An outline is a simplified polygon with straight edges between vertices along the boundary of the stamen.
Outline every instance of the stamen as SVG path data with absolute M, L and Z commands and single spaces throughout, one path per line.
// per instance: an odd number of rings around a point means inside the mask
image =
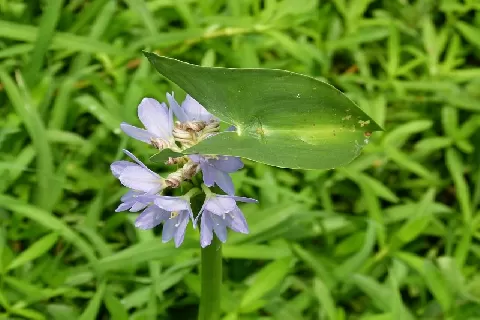
M 169 146 L 168 142 L 162 139 L 158 138 L 151 138 L 151 144 L 156 148 L 160 150 L 162 150 L 169 147 Z

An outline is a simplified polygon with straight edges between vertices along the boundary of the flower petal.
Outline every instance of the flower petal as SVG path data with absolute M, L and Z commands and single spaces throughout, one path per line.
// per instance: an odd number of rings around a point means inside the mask
M 154 202 L 157 206 L 163 209 L 171 212 L 173 211 L 177 211 L 188 210 L 190 207 L 188 203 L 188 201 L 183 198 L 170 196 L 157 196 Z
M 118 178 L 125 169 L 126 168 L 131 166 L 135 166 L 137 165 L 133 163 L 128 161 L 120 160 L 122 161 L 116 161 L 111 164 L 110 167 L 111 170 L 113 175 L 117 178 Z
M 176 231 L 176 229 L 175 225 L 176 225 L 178 220 L 178 216 L 174 218 L 167 218 L 163 226 L 162 235 L 162 242 L 166 243 L 172 239 Z
M 133 191 L 135 190 L 130 190 L 124 194 L 121 198 L 122 203 L 123 202 L 126 202 L 131 200 L 135 198 L 138 194 L 139 195 L 143 194 L 143 192 Z
M 131 208 L 132 204 L 131 202 L 122 202 L 115 210 L 115 212 L 120 212 L 128 210 Z
M 180 214 L 178 222 L 176 226 L 176 231 L 174 236 L 175 246 L 178 248 L 180 246 L 184 239 L 185 234 L 189 219 L 189 215 L 187 211 L 184 211 L 180 213 Z
M 141 192 L 137 191 L 133 191 L 138 193 L 136 194 L 139 194 L 134 196 L 135 200 L 139 202 L 148 204 L 154 202 L 158 195 L 150 192 L 148 193 Z M 160 179 L 162 179 L 161 176 Z
M 174 138 L 173 137 L 173 129 L 174 125 L 173 114 L 173 109 L 169 108 L 168 119 L 168 125 L 169 125 L 167 129 L 170 137 L 171 137 L 173 141 Z
M 220 216 L 213 214 L 211 214 L 211 219 L 212 217 L 214 231 L 218 238 L 221 242 L 225 243 L 227 239 L 227 228 L 226 230 L 227 223 L 226 219 Z
M 132 201 L 132 200 L 144 203 L 148 203 L 153 202 L 156 196 L 150 195 L 144 192 L 134 190 L 130 190 L 122 196 L 121 199 L 122 202 Z
M 233 230 L 233 231 L 243 233 L 248 235 L 249 231 L 248 225 L 245 218 L 243 214 L 239 208 L 235 208 L 235 209 L 227 214 L 226 215 L 226 220 L 227 226 Z
M 141 102 L 138 108 L 138 116 L 141 121 L 149 132 L 158 137 L 165 139 L 166 141 L 170 140 L 172 134 L 171 129 L 169 132 L 169 128 L 171 128 L 169 113 L 167 106 L 158 102 L 157 100 L 150 98 L 144 98 Z
M 193 98 L 189 95 L 187 95 L 185 99 L 182 103 L 182 107 L 187 116 L 189 121 L 203 121 L 207 122 L 215 118 L 212 114 L 207 111 L 204 107 Z
M 152 174 L 156 176 L 158 176 L 158 174 L 151 170 L 141 161 L 134 155 L 132 153 L 125 149 L 123 149 L 123 152 L 133 160 L 140 166 L 148 171 Z
M 129 124 L 123 122 L 120 126 L 123 132 L 129 136 L 137 140 L 142 141 L 149 144 L 151 143 L 151 138 L 155 137 L 149 131 L 142 129 L 136 127 Z
M 188 156 L 193 162 L 198 163 L 206 162 L 207 160 L 203 156 L 196 154 L 190 154 L 192 155 L 188 155 Z
M 140 166 L 150 171 L 147 166 L 134 155 L 129 151 L 125 149 L 123 149 L 123 152 L 133 160 Z
M 236 157 L 228 156 L 219 156 L 219 159 L 212 159 L 208 160 L 209 163 L 217 169 L 228 173 L 234 172 L 242 168 L 243 168 L 244 165 L 240 158 Z
M 138 202 L 134 202 L 129 211 L 132 212 L 137 212 L 144 209 L 148 204 L 146 203 Z
M 237 207 L 235 200 L 232 198 L 228 196 L 224 197 L 213 196 L 206 199 L 204 206 L 204 211 L 209 211 L 213 213 L 218 215 L 222 215 L 233 210 Z
M 122 173 L 119 178 L 120 182 L 125 186 L 132 189 L 151 193 L 155 193 L 163 189 L 164 185 L 161 177 L 147 169 L 138 166 L 126 168 Z
M 213 222 L 211 218 L 210 214 L 208 211 L 204 211 L 201 218 L 200 240 L 201 247 L 203 248 L 211 244 L 211 242 L 213 238 Z
M 186 229 L 189 219 L 189 215 L 187 211 L 181 211 L 176 217 L 167 219 L 164 224 L 162 235 L 162 241 L 167 242 L 174 238 L 175 240 L 175 247 L 179 247 L 183 241 Z
M 232 179 L 231 178 L 228 173 L 220 171 L 221 170 L 215 170 L 215 182 L 223 191 L 229 195 L 234 195 L 235 191 Z
M 121 198 L 122 203 L 119 205 L 115 211 L 118 212 L 128 210 L 131 212 L 137 212 L 144 209 L 148 204 L 152 202 L 152 196 L 145 195 L 145 193 L 132 190 L 130 190 L 125 194 Z
M 151 206 L 146 209 L 139 215 L 135 221 L 135 226 L 138 228 L 146 230 L 146 229 L 150 229 L 156 226 L 169 217 L 169 213 L 155 206 Z
M 217 170 L 213 167 L 209 165 L 205 162 L 201 162 L 200 165 L 201 171 L 202 169 L 203 179 L 206 186 L 211 187 L 214 185 L 216 176 L 216 172 Z
M 186 122 L 188 121 L 188 117 L 184 110 L 180 106 L 176 100 L 175 100 L 173 92 L 172 92 L 171 96 L 169 93 L 166 94 L 168 102 L 169 102 L 170 109 L 171 109 L 177 118 L 180 122 Z
M 251 198 L 235 196 L 225 195 L 216 195 L 216 197 L 221 198 L 230 198 L 235 200 L 236 201 L 244 202 L 249 203 L 258 203 L 258 200 Z

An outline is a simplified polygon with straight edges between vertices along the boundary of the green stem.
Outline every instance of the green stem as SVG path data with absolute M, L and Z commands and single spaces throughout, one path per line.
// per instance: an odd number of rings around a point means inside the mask
M 201 185 L 201 187 L 207 197 L 212 196 L 213 193 L 212 192 L 203 182 Z
M 195 188 L 195 187 L 191 189 L 184 195 L 183 196 L 183 197 L 189 200 L 196 195 L 202 192 L 201 191 L 199 188 Z
M 221 243 L 214 234 L 212 243 L 208 246 L 201 249 L 201 292 L 199 313 L 198 320 L 216 320 L 220 319 L 220 294 L 222 278 L 222 264 Z

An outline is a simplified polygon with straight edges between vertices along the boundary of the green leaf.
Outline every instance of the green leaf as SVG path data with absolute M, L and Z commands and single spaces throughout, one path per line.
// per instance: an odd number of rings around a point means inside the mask
M 0 306 L 4 307 L 3 308 L 7 310 L 10 309 L 10 305 L 9 301 L 8 301 L 6 296 L 1 292 L 0 293 Z
M 431 128 L 434 123 L 430 120 L 415 120 L 399 126 L 387 133 L 383 141 L 383 145 L 391 147 L 401 148 L 412 135 L 425 131 Z
M 401 246 L 412 241 L 418 237 L 427 228 L 433 217 L 433 213 L 431 209 L 434 199 L 435 193 L 435 189 L 431 188 L 425 194 L 422 199 L 419 203 L 416 211 L 406 223 L 394 234 L 393 246 Z
M 36 107 L 33 103 L 29 93 L 23 81 L 20 73 L 16 73 L 17 85 L 6 71 L 0 68 L 0 80 L 3 85 L 8 98 L 9 98 L 15 111 L 24 123 L 27 131 L 32 139 L 33 145 L 37 154 L 37 178 L 38 184 L 37 201 L 42 209 L 49 209 L 51 198 L 49 192 L 51 192 L 53 185 L 51 178 L 54 172 L 54 163 L 50 146 L 48 142 L 45 138 L 46 134 L 45 128 L 40 115 L 36 111 Z
M 252 244 L 240 245 L 231 245 L 227 244 L 222 247 L 222 251 L 223 257 L 231 259 L 235 259 L 266 260 L 270 259 L 273 260 L 289 257 L 292 255 L 291 250 L 287 247 L 281 247 L 269 245 L 256 245 Z
M 117 270 L 128 267 L 134 266 L 138 264 L 153 260 L 165 259 L 173 256 L 178 253 L 178 249 L 160 242 L 156 239 L 147 242 L 136 244 L 105 258 L 99 260 L 98 264 L 99 270 L 106 271 Z M 183 250 L 188 252 L 188 249 Z
M 85 37 L 75 35 L 71 33 L 60 32 L 56 32 L 52 40 L 51 49 L 67 49 L 73 51 L 100 53 L 119 54 L 122 50 L 110 44 Z M 7 21 L 0 20 L 0 37 L 18 41 L 33 42 L 37 40 L 38 28 L 33 26 Z
M 31 219 L 40 225 L 53 231 L 57 232 L 66 240 L 70 242 L 94 265 L 97 261 L 93 248 L 81 237 L 75 232 L 64 222 L 47 211 L 39 209 L 34 206 L 25 203 L 15 198 L 3 195 L 0 195 L 0 207 L 13 211 L 17 214 Z
M 333 272 L 329 267 L 322 263 L 322 261 L 311 252 L 303 248 L 297 244 L 293 244 L 292 247 L 293 252 L 311 269 L 317 274 L 317 278 L 321 279 L 323 285 L 329 290 L 335 287 L 337 283 L 337 280 Z
M 161 151 L 150 157 L 150 161 L 159 163 L 167 161 L 170 157 L 175 158 L 185 156 L 181 153 L 178 153 L 169 149 L 165 149 Z
M 443 275 L 440 271 L 434 264 L 434 263 L 428 260 L 425 260 L 424 267 L 424 274 L 425 280 L 431 292 L 435 298 L 440 304 L 445 312 L 449 311 L 451 306 L 453 302 L 452 295 L 452 289 L 448 287 L 447 282 Z
M 372 299 L 373 304 L 383 311 L 390 311 L 391 291 L 383 285 L 378 282 L 371 277 L 366 276 L 359 274 L 354 274 L 351 278 L 352 282 L 362 291 Z
M 318 278 L 314 278 L 313 291 L 315 295 L 321 304 L 323 313 L 327 315 L 326 319 L 332 320 L 337 320 L 335 302 L 328 287 Z
M 292 258 L 283 258 L 285 259 L 280 259 L 267 265 L 254 275 L 253 282 L 244 294 L 240 304 L 240 307 L 243 312 L 247 312 L 260 307 L 264 304 L 261 300 L 263 296 L 272 290 L 282 282 L 292 267 Z
M 97 319 L 98 313 L 99 313 L 102 302 L 103 297 L 105 293 L 106 287 L 106 283 L 107 282 L 103 281 L 98 286 L 95 294 L 89 302 L 86 308 L 83 312 L 79 319 L 80 320 L 92 320 Z
M 128 314 L 125 307 L 120 301 L 111 291 L 107 290 L 106 291 L 103 298 L 104 300 L 105 305 L 108 311 L 112 318 L 113 319 L 123 320 L 127 320 L 128 318 Z
M 470 203 L 470 194 L 469 187 L 464 178 L 463 175 L 464 170 L 462 161 L 458 152 L 455 149 L 451 148 L 446 151 L 446 165 L 451 175 L 455 185 L 456 189 L 456 194 L 461 210 L 464 221 L 468 226 L 471 222 L 472 218 L 472 209 Z
M 120 133 L 120 125 L 121 121 L 118 115 L 112 113 L 99 101 L 95 98 L 89 95 L 82 95 L 75 99 L 76 102 L 99 121 L 101 122 L 113 132 L 116 133 Z
M 57 23 L 61 14 L 61 10 L 63 5 L 63 0 L 53 1 L 48 3 L 41 17 L 39 26 L 38 35 L 42 35 L 39 38 L 37 35 L 35 46 L 31 55 L 31 59 L 29 63 L 25 68 L 25 79 L 30 86 L 39 80 L 38 77 L 40 73 L 44 57 L 47 52 L 54 34 Z
M 465 280 L 464 276 L 453 258 L 444 256 L 437 259 L 437 263 L 442 274 L 451 291 L 458 292 L 462 292 L 464 288 Z
M 400 291 L 400 284 L 407 273 L 407 268 L 404 264 L 397 260 L 393 260 L 393 264 L 389 271 L 388 282 L 391 294 L 391 310 L 393 315 L 392 319 L 398 319 L 413 320 L 414 318 L 407 308 L 404 305 Z
M 46 306 L 46 307 L 48 314 L 53 320 L 74 319 L 78 319 L 78 313 L 73 307 L 63 304 L 50 304 Z
M 41 320 L 45 320 L 46 318 L 42 314 L 37 311 L 29 309 L 24 309 L 20 307 L 15 307 L 8 310 L 13 314 L 15 314 L 23 317 L 23 319 Z
M 480 48 L 480 29 L 474 27 L 464 22 L 460 21 L 459 20 L 456 24 L 457 28 L 467 41 L 469 41 L 472 45 L 477 47 Z
M 7 234 L 5 228 L 1 227 L 3 228 L 0 228 L 0 274 L 3 274 L 3 272 L 8 263 L 4 257 L 4 253 L 7 252 L 6 248 L 7 238 L 6 240 Z
M 8 269 L 13 269 L 23 265 L 43 255 L 57 242 L 59 235 L 56 233 L 50 233 L 40 239 L 32 245 L 26 250 L 21 253 L 18 257 L 14 259 L 8 267 Z
M 310 77 L 282 70 L 260 69 L 236 69 L 201 67 L 189 64 L 173 59 L 145 52 L 146 56 L 159 72 L 191 95 L 222 121 L 234 125 L 238 131 L 220 133 L 184 151 L 187 155 L 192 153 L 215 154 L 238 156 L 280 167 L 311 169 L 328 169 L 347 164 L 359 154 L 366 142 L 365 132 L 382 130 L 375 122 L 342 93 L 330 85 Z
M 375 226 L 373 222 L 369 222 L 366 231 L 364 244 L 360 250 L 354 255 L 349 258 L 338 267 L 334 271 L 337 279 L 344 279 L 357 270 L 362 267 L 362 266 L 368 258 L 374 248 L 375 242 L 376 233 Z

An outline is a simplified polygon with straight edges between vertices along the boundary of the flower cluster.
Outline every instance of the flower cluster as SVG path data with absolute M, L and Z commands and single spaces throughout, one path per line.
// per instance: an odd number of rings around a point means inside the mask
M 186 228 L 190 219 L 195 229 L 200 217 L 200 242 L 202 247 L 208 246 L 213 238 L 213 233 L 224 243 L 227 238 L 227 227 L 236 232 L 245 233 L 249 232 L 245 219 L 236 202 L 258 202 L 254 199 L 234 196 L 234 185 L 229 174 L 243 168 L 243 162 L 237 157 L 218 155 L 205 155 L 195 154 L 167 159 L 166 164 L 182 166 L 164 178 L 151 170 L 131 153 L 124 149 L 125 154 L 134 161 L 115 161 L 111 166 L 112 173 L 122 184 L 130 189 L 121 199 L 121 203 L 115 211 L 124 211 L 137 212 L 142 211 L 135 221 L 135 226 L 141 229 L 151 229 L 163 222 L 162 241 L 167 242 L 173 238 L 177 248 L 183 241 Z M 138 128 L 126 123 L 121 123 L 121 128 L 128 136 L 147 143 L 160 150 L 169 149 L 176 152 L 180 152 L 219 132 L 221 122 L 188 94 L 180 106 L 173 95 L 167 94 L 168 106 L 151 98 L 144 98 L 138 107 L 138 117 L 146 129 Z M 199 188 L 193 188 L 183 196 L 175 197 L 161 195 L 166 188 L 177 188 L 184 180 L 189 180 L 201 170 L 203 177 L 202 189 L 205 193 L 205 201 L 198 215 L 195 219 L 190 204 L 190 199 L 199 192 Z M 216 184 L 226 195 L 215 194 L 208 189 Z

